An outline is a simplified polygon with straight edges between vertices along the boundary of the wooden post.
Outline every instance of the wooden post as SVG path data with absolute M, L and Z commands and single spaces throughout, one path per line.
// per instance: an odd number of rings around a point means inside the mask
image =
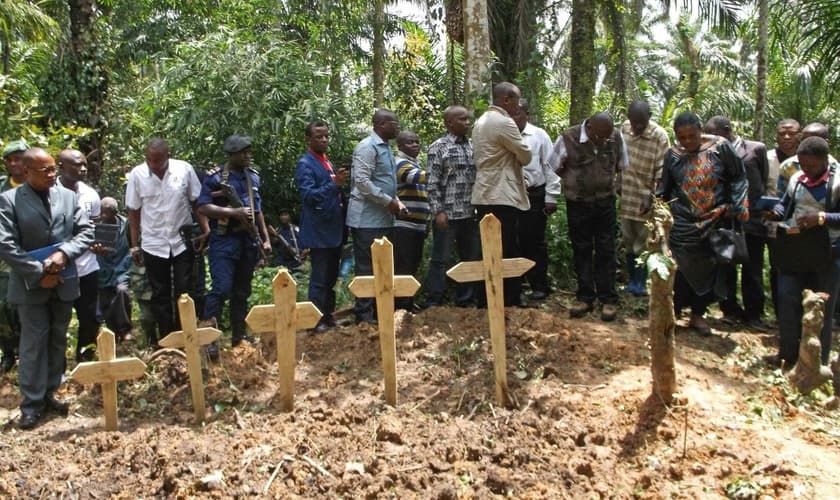
M 296 303 L 297 283 L 284 267 L 278 272 L 273 280 L 273 305 L 259 305 L 253 307 L 246 318 L 246 322 L 254 333 L 261 334 L 273 333 L 276 341 L 277 360 L 279 371 L 279 382 L 278 389 L 281 411 L 292 411 L 294 406 L 294 377 L 296 361 L 296 329 L 309 328 L 315 327 L 323 314 L 310 302 Z
M 197 328 L 197 323 L 194 302 L 188 294 L 182 294 L 178 301 L 178 305 L 182 330 L 172 332 L 164 338 L 159 341 L 160 346 L 172 348 L 182 348 L 186 355 L 188 372 L 190 380 L 191 392 L 195 415 L 198 422 L 203 422 L 205 418 L 205 408 L 204 389 L 201 364 L 200 348 L 217 340 L 221 337 L 221 333 L 218 329 L 209 327 Z
M 105 416 L 106 430 L 115 432 L 118 428 L 116 381 L 139 378 L 145 374 L 146 366 L 140 359 L 133 357 L 115 359 L 115 334 L 106 328 L 102 328 L 97 338 L 97 353 L 100 359 L 99 361 L 81 363 L 77 365 L 69 377 L 81 384 L 100 384 L 102 389 L 103 405 Z
M 396 348 L 394 318 L 394 297 L 406 297 L 413 296 L 421 286 L 413 276 L 394 276 L 393 255 L 393 246 L 387 238 L 375 239 L 371 247 L 372 260 L 374 276 L 362 276 L 354 278 L 349 285 L 349 290 L 357 297 L 375 297 L 384 377 L 385 395 L 386 402 L 394 407 L 397 403 L 396 360 Z
M 647 242 L 646 263 L 651 281 L 651 287 L 649 299 L 649 335 L 651 351 L 652 390 L 666 404 L 670 404 L 677 389 L 675 369 L 675 337 L 676 319 L 674 311 L 673 292 L 677 267 L 668 244 L 669 234 L 674 221 L 668 205 L 657 198 L 652 209 L 652 219 L 647 224 L 649 233 Z
M 482 261 L 462 262 L 452 267 L 446 274 L 457 282 L 484 281 L 487 299 L 487 309 L 491 339 L 491 344 L 494 357 L 494 374 L 497 404 L 508 406 L 512 403 L 508 390 L 506 371 L 506 341 L 504 309 L 503 279 L 520 276 L 529 270 L 536 263 L 526 258 L 503 259 L 501 233 L 501 224 L 495 216 L 488 214 L 483 217 L 480 223 L 482 250 Z

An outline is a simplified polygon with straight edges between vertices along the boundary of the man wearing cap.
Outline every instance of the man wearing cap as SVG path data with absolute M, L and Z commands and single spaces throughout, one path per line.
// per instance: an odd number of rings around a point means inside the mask
M 209 171 L 203 182 L 197 204 L 199 213 L 210 219 L 211 233 L 208 254 L 212 286 L 207 296 L 201 319 L 205 321 L 220 320 L 225 300 L 230 299 L 230 317 L 232 333 L 232 346 L 236 347 L 244 340 L 254 343 L 254 339 L 246 334 L 245 321 L 254 270 L 262 255 L 269 255 L 271 251 L 269 236 L 261 208 L 260 179 L 256 171 L 250 167 L 252 157 L 250 136 L 233 135 L 224 140 L 223 149 L 228 156 L 228 161 Z M 219 355 L 216 345 L 208 347 L 208 353 L 213 359 Z
M 20 325 L 15 308 L 7 303 L 6 299 L 9 277 L 9 267 L 4 260 L 0 260 L 0 348 L 3 354 L 0 364 L 0 374 L 8 372 L 13 368 L 15 361 L 15 355 L 20 339 Z M 23 163 L 23 156 L 29 145 L 23 140 L 16 140 L 9 143 L 4 149 L 2 154 L 9 176 L 0 176 L 0 193 L 15 188 L 24 183 L 26 179 Z
M 54 394 L 60 385 L 65 364 L 66 332 L 71 316 L 73 302 L 79 295 L 78 277 L 67 268 L 92 245 L 95 231 L 78 202 L 78 195 L 56 184 L 56 162 L 44 149 L 34 148 L 26 152 L 23 159 L 26 172 L 26 182 L 18 189 L 6 191 L 0 197 L 0 257 L 11 266 L 8 296 L 17 306 L 22 328 L 20 347 L 19 384 L 22 395 L 20 429 L 30 429 L 36 426 L 45 412 L 50 410 L 67 415 L 68 405 L 56 399 Z
M 155 347 L 158 340 L 177 328 L 180 321 L 173 307 L 174 299 L 191 289 L 190 277 L 193 260 L 192 248 L 187 248 L 178 230 L 181 226 L 192 223 L 191 209 L 201 190 L 201 185 L 193 168 L 188 162 L 169 158 L 169 146 L 165 140 L 157 138 L 150 141 L 145 152 L 145 162 L 132 169 L 127 178 L 126 203 L 128 209 L 131 247 L 130 252 L 135 263 L 146 267 L 146 273 L 152 293 L 152 303 L 159 330 L 147 340 L 150 346 Z M 205 234 L 198 239 L 198 251 L 210 234 L 206 218 L 199 214 L 198 219 Z

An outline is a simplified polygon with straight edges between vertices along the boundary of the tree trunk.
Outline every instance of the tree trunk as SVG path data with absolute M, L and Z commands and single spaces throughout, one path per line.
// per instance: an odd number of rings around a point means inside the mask
M 595 90 L 597 67 L 594 48 L 596 15 L 595 10 L 596 3 L 591 0 L 573 0 L 571 17 L 572 27 L 570 49 L 572 61 L 570 72 L 570 88 L 571 102 L 569 114 L 570 125 L 580 123 L 591 115 Z
M 768 0 L 758 0 L 759 34 L 757 51 L 756 90 L 755 109 L 753 127 L 753 136 L 755 140 L 763 141 L 764 137 L 764 125 L 766 110 L 767 70 L 767 61 L 768 41 L 769 23 Z
M 611 29 L 610 35 L 612 42 L 610 53 L 610 66 L 614 75 L 613 79 L 616 105 L 616 109 L 625 109 L 628 104 L 627 91 L 630 86 L 629 63 L 629 57 L 626 41 L 627 37 L 625 21 L 625 13 L 627 9 L 624 0 L 608 0 L 604 5 Z
M 649 332 L 651 351 L 652 388 L 654 393 L 666 404 L 670 404 L 677 388 L 675 369 L 675 332 L 676 320 L 674 311 L 673 292 L 676 268 L 668 243 L 668 238 L 674 220 L 667 204 L 656 199 L 653 209 L 653 229 L 648 238 L 648 263 L 658 265 L 648 267 L 651 280 L 651 287 L 649 305 Z
M 373 37 L 373 72 L 374 106 L 380 109 L 384 104 L 384 70 L 385 42 L 384 38 L 385 22 L 385 0 L 374 0 Z
M 485 107 L 481 104 L 490 101 L 490 75 L 489 71 L 490 57 L 489 28 L 487 5 L 486 0 L 463 0 L 464 30 L 464 80 L 465 104 L 473 109 L 477 107 Z
M 797 363 L 788 375 L 789 382 L 802 394 L 807 394 L 828 381 L 832 379 L 832 373 L 829 367 L 821 364 L 821 349 L 820 336 L 824 322 L 824 308 L 828 295 L 824 293 L 817 293 L 807 289 L 803 291 L 802 312 L 802 331 L 799 349 L 799 354 Z

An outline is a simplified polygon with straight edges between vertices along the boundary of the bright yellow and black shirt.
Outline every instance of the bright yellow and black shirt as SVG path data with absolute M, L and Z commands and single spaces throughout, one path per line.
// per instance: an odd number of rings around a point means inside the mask
M 394 226 L 406 228 L 426 233 L 428 221 L 430 217 L 430 208 L 427 195 L 427 172 L 421 168 L 417 160 L 400 151 L 397 155 L 397 196 L 405 205 L 408 210 L 407 214 L 398 216 Z

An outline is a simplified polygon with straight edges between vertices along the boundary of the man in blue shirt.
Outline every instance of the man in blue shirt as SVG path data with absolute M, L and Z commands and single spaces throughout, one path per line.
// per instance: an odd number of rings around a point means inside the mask
M 371 245 L 375 239 L 391 235 L 395 215 L 406 212 L 406 207 L 396 196 L 396 163 L 389 144 L 399 133 L 399 123 L 394 113 L 386 109 L 378 109 L 373 116 L 373 132 L 359 143 L 354 150 L 352 164 L 351 191 L 346 222 L 352 232 L 356 276 L 372 275 Z M 370 298 L 356 298 L 354 310 L 357 323 L 363 322 L 374 323 L 374 300 Z
M 248 309 L 247 300 L 251 292 L 251 284 L 254 270 L 263 252 L 266 256 L 272 251 L 261 207 L 260 178 L 256 171 L 250 168 L 251 158 L 251 137 L 232 135 L 225 140 L 223 149 L 229 156 L 228 161 L 209 172 L 202 184 L 201 192 L 196 202 L 199 213 L 210 218 L 211 233 L 208 254 L 212 284 L 201 317 L 203 321 L 219 320 L 226 299 L 230 298 L 230 317 L 232 333 L 232 346 L 236 348 L 243 340 L 254 342 L 253 338 L 245 334 L 245 319 Z M 212 359 L 218 356 L 217 348 L 208 346 L 208 353 Z M 231 203 L 226 191 L 239 198 L 239 203 Z

